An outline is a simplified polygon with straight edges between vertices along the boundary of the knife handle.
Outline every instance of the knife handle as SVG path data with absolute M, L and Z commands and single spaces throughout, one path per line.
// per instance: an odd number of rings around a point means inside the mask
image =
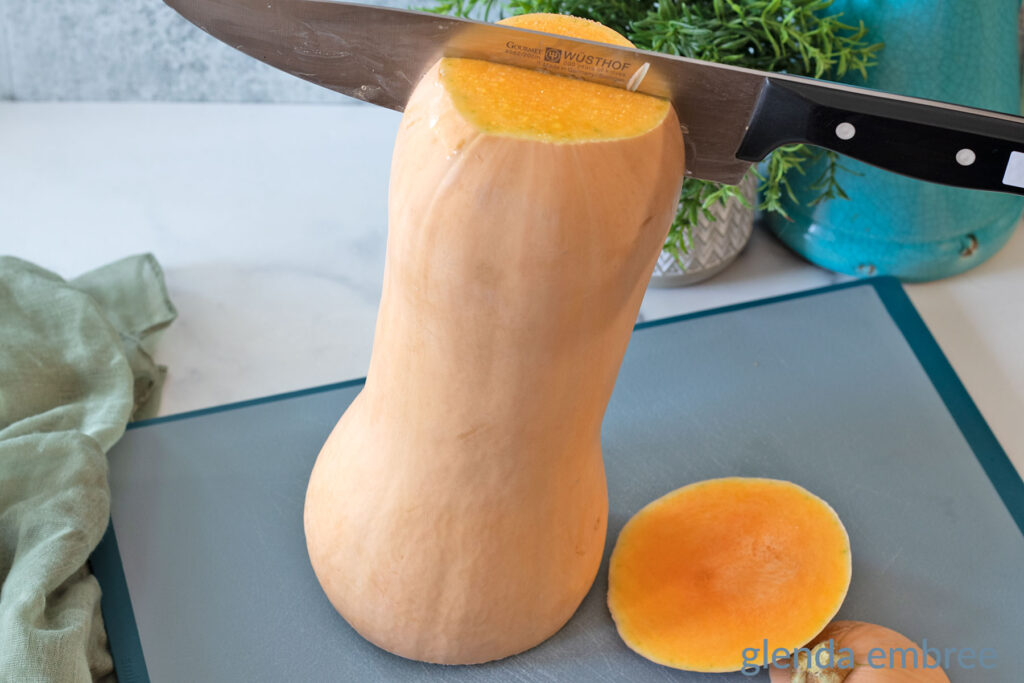
M 871 91 L 830 87 L 768 77 L 736 157 L 747 161 L 760 162 L 774 149 L 785 144 L 806 143 L 826 148 L 878 167 L 923 180 L 947 185 L 1024 195 L 1024 120 L 1017 122 L 986 111 L 875 94 Z

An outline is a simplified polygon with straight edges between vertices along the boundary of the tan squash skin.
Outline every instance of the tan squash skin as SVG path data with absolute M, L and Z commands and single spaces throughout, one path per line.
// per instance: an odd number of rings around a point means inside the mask
M 839 620 L 831 623 L 805 647 L 809 649 L 832 640 L 838 664 L 845 664 L 840 651 L 845 648 L 853 654 L 854 669 L 829 668 L 819 673 L 809 672 L 802 667 L 794 672 L 791 660 L 785 663 L 787 668 L 770 666 L 770 683 L 950 683 L 946 673 L 930 655 L 929 666 L 925 666 L 925 656 L 919 645 L 907 637 L 891 629 L 871 623 Z M 869 666 L 869 654 L 876 648 L 882 650 L 883 656 L 876 655 L 874 662 L 881 668 Z M 907 654 L 897 653 L 893 661 L 889 653 L 894 650 L 902 651 Z M 821 662 L 828 663 L 827 655 L 822 654 Z M 910 648 L 916 651 L 916 656 L 909 653 Z M 897 666 L 889 669 L 894 662 Z
M 595 579 L 605 542 L 608 503 L 599 429 L 649 276 L 676 208 L 684 163 L 681 130 L 672 108 L 659 126 L 633 139 L 579 144 L 556 144 L 479 133 L 455 110 L 434 66 L 411 96 L 394 150 L 389 197 L 389 231 L 383 293 L 366 385 L 326 441 L 312 473 L 306 498 L 305 529 L 312 566 L 331 603 L 360 634 L 386 650 L 411 659 L 450 664 L 476 663 L 505 657 L 535 646 L 559 630 L 573 614 Z

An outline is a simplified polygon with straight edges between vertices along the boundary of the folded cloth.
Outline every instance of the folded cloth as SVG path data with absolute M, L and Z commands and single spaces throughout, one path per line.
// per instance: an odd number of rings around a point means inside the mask
M 70 281 L 17 258 L 0 257 L 0 582 L 0 681 L 52 681 L 62 683 L 111 678 L 112 666 L 99 608 L 99 586 L 85 564 L 108 525 L 110 499 L 105 452 L 120 438 L 130 418 L 154 412 L 165 372 L 150 356 L 155 334 L 171 323 L 177 314 L 167 295 L 161 269 L 153 255 L 139 255 L 113 263 Z

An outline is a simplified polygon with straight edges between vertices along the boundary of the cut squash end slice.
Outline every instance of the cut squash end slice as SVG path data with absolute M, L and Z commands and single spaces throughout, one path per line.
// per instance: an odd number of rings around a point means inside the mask
M 768 661 L 776 650 L 790 652 L 811 640 L 835 616 L 847 593 L 851 576 L 851 555 L 848 535 L 837 514 L 826 502 L 794 483 L 772 479 L 734 477 L 698 482 L 671 492 L 642 508 L 622 529 L 610 559 L 608 604 L 620 635 L 629 647 L 652 661 L 676 668 L 704 672 L 736 671 L 767 650 Z

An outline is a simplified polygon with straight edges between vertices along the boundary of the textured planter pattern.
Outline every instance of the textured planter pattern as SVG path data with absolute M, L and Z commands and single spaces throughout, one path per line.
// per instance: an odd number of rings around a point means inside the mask
M 756 202 L 757 178 L 752 174 L 748 174 L 740 185 L 748 205 L 734 199 L 710 208 L 714 220 L 702 218 L 693 229 L 690 238 L 685 241 L 689 252 L 681 257 L 682 264 L 669 252 L 663 250 L 656 265 L 651 281 L 651 287 L 668 287 L 690 285 L 709 278 L 725 269 L 737 256 L 750 239 Z

